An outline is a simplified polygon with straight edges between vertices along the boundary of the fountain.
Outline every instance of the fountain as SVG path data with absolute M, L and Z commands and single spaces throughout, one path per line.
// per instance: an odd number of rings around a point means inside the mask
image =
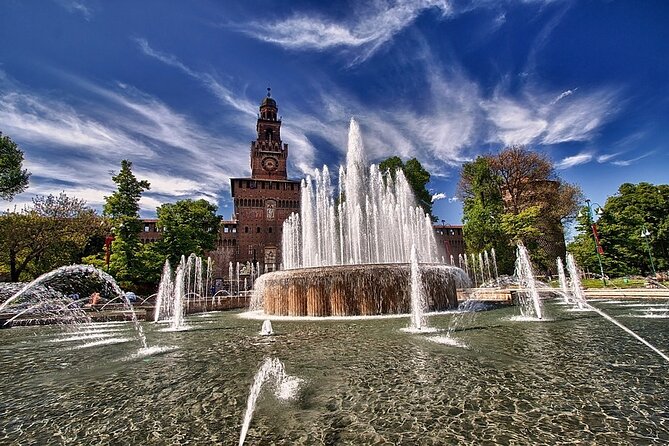
M 458 268 L 441 263 L 430 218 L 415 202 L 412 190 L 402 172 L 381 172 L 375 164 L 367 168 L 358 123 L 353 119 L 350 124 L 346 167 L 339 170 L 338 199 L 331 195 L 333 188 L 327 166 L 302 182 L 301 214 L 293 214 L 284 222 L 282 250 L 284 270 L 263 275 L 256 282 L 252 308 L 261 309 L 268 315 L 311 316 L 340 316 L 409 313 L 411 304 L 410 271 L 409 262 L 413 245 L 423 263 L 421 267 L 427 308 L 433 312 L 456 306 L 456 287 L 466 281 L 463 272 Z
M 273 335 L 273 331 L 271 321 L 269 320 L 265 320 L 262 325 L 260 334 L 263 336 L 269 336 Z
M 522 317 L 533 317 L 539 320 L 543 318 L 543 310 L 534 275 L 529 255 L 525 246 L 519 243 L 517 247 L 517 251 L 516 270 L 515 274 L 517 277 L 523 298 L 520 299 L 519 305 Z
M 274 393 L 277 398 L 281 400 L 288 400 L 294 397 L 302 380 L 298 378 L 287 375 L 283 363 L 276 358 L 267 358 L 263 363 L 256 374 L 252 385 L 250 391 L 239 440 L 239 446 L 243 445 L 251 422 L 256 405 L 257 399 L 264 385 L 270 380 L 274 388 Z
M 184 316 L 194 304 L 206 311 L 207 307 L 205 298 L 211 278 L 211 264 L 209 258 L 206 270 L 203 269 L 203 259 L 191 253 L 187 258 L 183 255 L 174 274 L 168 261 L 165 263 L 159 286 L 156 300 L 154 322 L 169 322 L 171 331 L 185 330 L 187 327 L 184 322 Z M 194 299 L 201 299 L 196 303 Z
M 61 323 L 90 323 L 91 319 L 83 309 L 64 296 L 71 295 L 76 292 L 87 294 L 101 291 L 106 294 L 110 294 L 120 298 L 125 308 L 130 314 L 138 338 L 144 351 L 148 349 L 146 338 L 133 306 L 129 299 L 110 275 L 90 265 L 70 265 L 61 267 L 40 276 L 24 286 L 0 306 L 0 314 L 10 311 L 13 315 L 3 323 L 11 323 L 26 315 L 37 314 L 41 317 L 47 314 L 47 319 L 51 319 Z M 64 297 L 55 299 L 51 297 L 45 298 L 39 293 L 30 293 L 33 288 L 44 286 L 51 289 L 55 289 Z M 26 297 L 32 297 L 32 299 L 23 299 Z

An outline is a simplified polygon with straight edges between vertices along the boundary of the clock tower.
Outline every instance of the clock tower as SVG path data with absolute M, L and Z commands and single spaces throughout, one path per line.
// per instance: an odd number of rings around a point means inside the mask
M 269 88 L 267 95 L 261 102 L 256 126 L 257 139 L 251 143 L 250 159 L 251 163 L 251 176 L 244 178 L 231 178 L 231 194 L 234 201 L 234 216 L 222 233 L 221 241 L 234 254 L 229 261 L 258 265 L 263 272 L 272 271 L 281 267 L 281 246 L 283 223 L 292 213 L 299 212 L 301 190 L 300 181 L 288 179 L 287 170 L 288 145 L 282 143 L 280 133 L 281 121 L 277 116 L 278 107 Z
M 267 95 L 263 100 L 261 104 L 256 127 L 257 135 L 257 139 L 251 143 L 251 176 L 255 179 L 287 180 L 287 171 L 286 164 L 288 153 L 288 145 L 282 143 L 280 134 L 281 126 L 281 121 L 277 116 L 278 109 L 275 101 L 271 96 L 271 90 L 269 87 Z

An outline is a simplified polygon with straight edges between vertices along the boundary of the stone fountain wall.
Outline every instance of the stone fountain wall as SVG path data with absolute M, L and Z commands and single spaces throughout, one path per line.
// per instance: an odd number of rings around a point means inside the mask
M 410 269 L 408 264 L 377 264 L 371 265 L 332 266 L 280 271 L 263 275 L 256 283 L 256 305 L 262 304 L 262 308 L 267 315 L 301 316 L 337 316 L 399 314 L 410 312 Z M 457 306 L 456 286 L 460 278 L 459 269 L 443 265 L 421 265 L 423 288 L 429 311 L 441 311 Z

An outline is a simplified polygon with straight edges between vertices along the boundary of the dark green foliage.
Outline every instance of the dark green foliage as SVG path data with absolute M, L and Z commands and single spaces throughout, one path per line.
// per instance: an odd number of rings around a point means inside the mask
M 13 141 L 7 136 L 3 136 L 0 131 L 0 199 L 11 200 L 15 195 L 24 191 L 28 186 L 29 178 L 30 174 L 26 169 L 22 169 L 23 153 Z
M 487 159 L 479 156 L 474 162 L 464 164 L 461 176 L 461 193 L 463 200 L 463 231 L 468 252 L 480 252 L 494 248 L 498 263 L 499 273 L 508 274 L 513 271 L 513 251 L 508 237 L 502 226 L 502 216 L 504 212 L 504 205 L 498 183 Z
M 431 218 L 433 221 L 437 221 L 436 217 L 432 215 L 432 196 L 427 189 L 427 185 L 430 180 L 430 174 L 423 167 L 419 161 L 415 158 L 409 159 L 405 164 L 398 156 L 394 156 L 382 161 L 379 165 L 380 172 L 389 172 L 394 181 L 397 169 L 402 169 L 405 176 L 415 195 L 416 201 Z
M 666 271 L 669 267 L 669 185 L 654 185 L 644 182 L 637 184 L 624 183 L 620 186 L 617 194 L 608 198 L 597 221 L 597 225 L 604 254 L 602 258 L 605 275 L 614 276 L 640 274 L 647 275 L 651 273 L 651 264 L 648 249 L 653 258 L 656 271 Z M 579 265 L 592 271 L 599 271 L 591 229 L 588 223 L 587 207 L 584 207 L 578 220 L 578 234 L 569 246 L 569 250 L 573 253 Z M 641 236 L 644 227 L 651 234 L 646 238 Z
M 140 243 L 139 234 L 142 228 L 139 213 L 139 201 L 143 192 L 150 189 L 150 183 L 145 180 L 138 180 L 132 172 L 132 162 L 123 159 L 120 172 L 112 177 L 117 186 L 117 190 L 110 196 L 106 197 L 102 214 L 110 220 L 114 237 L 110 259 L 109 270 L 122 287 L 133 289 L 134 286 L 144 283 L 156 281 L 156 276 L 159 277 L 160 267 L 156 272 L 154 268 L 159 259 L 155 259 L 149 254 L 153 251 Z M 91 257 L 88 261 L 99 266 L 100 258 L 96 260 Z M 147 257 L 151 259 L 147 263 Z M 103 252 L 100 257 L 104 257 Z
M 163 231 L 163 236 L 158 245 L 158 250 L 169 259 L 172 265 L 176 265 L 183 254 L 187 256 L 191 253 L 202 256 L 206 250 L 210 250 L 214 248 L 220 221 L 220 217 L 216 216 L 217 207 L 203 199 L 194 201 L 189 199 L 177 201 L 173 204 L 164 204 L 157 208 L 158 220 L 158 225 Z

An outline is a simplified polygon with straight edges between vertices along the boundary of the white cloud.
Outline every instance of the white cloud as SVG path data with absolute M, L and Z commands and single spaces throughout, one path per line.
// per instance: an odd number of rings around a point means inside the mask
M 621 153 L 622 152 L 618 152 L 616 153 L 599 155 L 596 160 L 597 160 L 598 163 L 604 163 L 620 155 Z
M 649 156 L 655 152 L 651 151 L 635 158 L 627 160 L 620 160 L 611 162 L 611 164 L 618 166 L 624 167 L 636 163 L 636 162 Z
M 451 197 L 448 199 L 449 203 L 457 202 L 459 200 L 457 196 L 453 196 L 455 197 Z
M 334 22 L 321 17 L 305 15 L 296 15 L 281 21 L 267 23 L 266 21 L 249 23 L 239 26 L 239 30 L 257 39 L 292 49 L 309 49 L 320 50 L 345 47 L 362 49 L 362 53 L 358 55 L 358 61 L 365 60 L 375 52 L 381 45 L 390 40 L 399 32 L 409 25 L 427 9 L 436 9 L 444 16 L 453 12 L 449 1 L 443 0 L 400 0 L 393 2 L 374 2 L 371 7 L 366 3 L 359 3 L 352 14 L 354 19 L 341 22 Z
M 215 79 L 212 75 L 195 71 L 184 64 L 174 55 L 158 51 L 152 48 L 146 39 L 138 38 L 134 40 L 136 41 L 141 51 L 146 55 L 178 69 L 198 81 L 218 98 L 235 109 L 249 115 L 255 116 L 257 108 L 253 102 L 235 96 L 231 91 Z
M 26 168 L 33 173 L 29 190 L 16 199 L 26 203 L 36 194 L 46 194 L 62 189 L 69 194 L 76 194 L 98 207 L 115 188 L 109 170 L 117 170 L 121 159 L 131 159 L 136 177 L 149 180 L 153 185 L 141 203 L 144 211 L 153 212 L 155 203 L 187 198 L 203 198 L 216 203 L 222 198 L 222 192 L 229 190 L 229 177 L 240 175 L 249 169 L 247 156 L 240 156 L 238 148 L 246 146 L 247 142 L 233 140 L 221 135 L 213 135 L 186 116 L 176 112 L 159 100 L 127 86 L 114 90 L 106 89 L 82 80 L 77 81 L 78 86 L 98 95 L 93 104 L 79 102 L 75 105 L 36 93 L 27 93 L 20 87 L 2 78 L 0 84 L 0 119 L 6 132 L 24 149 Z
M 618 104 L 618 94 L 610 89 L 602 89 L 591 92 L 583 92 L 576 98 L 564 92 L 558 95 L 559 100 L 547 100 L 551 95 L 545 92 L 538 92 L 536 88 L 526 88 L 513 98 L 498 92 L 489 100 L 483 101 L 483 106 L 493 127 L 491 131 L 491 139 L 500 141 L 507 145 L 518 144 L 556 144 L 577 141 L 588 141 L 595 135 L 598 128 L 616 113 Z
M 439 193 L 432 195 L 431 201 L 434 202 L 439 200 L 446 199 L 447 197 L 445 193 Z
M 551 104 L 555 104 L 556 103 L 562 99 L 575 93 L 578 88 L 574 88 L 574 89 L 567 90 L 563 92 L 554 99 L 551 103 Z
M 572 167 L 590 162 L 593 158 L 593 154 L 584 153 L 571 156 L 565 158 L 556 164 L 556 169 L 564 169 Z

